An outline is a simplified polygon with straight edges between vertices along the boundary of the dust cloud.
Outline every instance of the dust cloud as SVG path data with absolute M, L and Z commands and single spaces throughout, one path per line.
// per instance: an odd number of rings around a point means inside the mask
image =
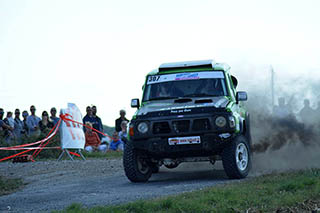
M 320 168 L 320 112 L 319 108 L 320 94 L 320 76 L 306 77 L 306 74 L 303 77 L 291 76 L 288 72 L 284 80 L 278 77 L 273 86 L 274 90 L 274 104 L 278 105 L 278 98 L 283 97 L 290 112 L 287 116 L 280 118 L 276 116 L 272 105 L 271 80 L 271 73 L 265 72 L 264 78 L 259 77 L 258 82 L 245 82 L 241 89 L 247 91 L 248 95 L 248 100 L 245 104 L 250 113 L 252 141 L 253 161 L 253 173 L 257 174 L 309 168 Z M 299 112 L 303 108 L 305 99 L 309 99 L 312 110 L 307 117 L 302 117 Z M 241 71 L 237 77 L 239 81 L 239 85 L 241 85 Z M 253 74 L 250 79 L 255 79 Z

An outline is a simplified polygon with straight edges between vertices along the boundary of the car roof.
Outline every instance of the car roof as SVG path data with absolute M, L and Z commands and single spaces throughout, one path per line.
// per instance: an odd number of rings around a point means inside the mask
M 147 75 L 152 75 L 170 73 L 188 72 L 203 71 L 229 71 L 230 67 L 228 64 L 222 63 L 217 63 L 213 60 L 200 60 L 196 61 L 186 61 L 180 62 L 164 63 L 160 65 L 158 69 L 152 71 Z

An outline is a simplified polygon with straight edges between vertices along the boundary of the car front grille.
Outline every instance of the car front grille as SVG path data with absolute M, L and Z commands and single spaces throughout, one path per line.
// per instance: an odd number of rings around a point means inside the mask
M 211 129 L 210 123 L 209 119 L 205 118 L 206 119 L 197 119 L 193 121 L 193 125 L 192 128 L 194 131 L 209 130 Z
M 169 124 L 168 122 L 155 122 L 153 125 L 153 134 L 161 134 L 170 133 L 170 129 Z
M 177 121 L 173 121 L 172 124 L 173 129 L 176 133 L 180 133 L 187 132 L 189 131 L 190 121 L 188 120 L 181 120 Z

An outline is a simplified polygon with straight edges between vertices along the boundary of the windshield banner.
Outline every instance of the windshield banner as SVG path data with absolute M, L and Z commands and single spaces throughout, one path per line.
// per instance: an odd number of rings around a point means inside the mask
M 223 72 L 215 71 L 212 71 L 208 72 L 198 72 L 184 73 L 180 73 L 163 75 L 159 75 L 149 76 L 148 78 L 147 85 L 158 83 L 173 81 L 188 80 L 202 79 L 221 78 L 219 79 L 224 78 L 224 76 Z

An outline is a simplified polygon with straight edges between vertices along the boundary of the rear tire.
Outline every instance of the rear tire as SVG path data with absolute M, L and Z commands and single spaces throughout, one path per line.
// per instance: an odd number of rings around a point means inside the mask
M 245 178 L 248 174 L 251 168 L 251 153 L 250 146 L 247 140 L 247 138 L 241 135 L 242 136 L 238 136 L 225 147 L 222 153 L 222 161 L 224 169 L 227 175 L 230 179 L 238 179 Z
M 123 164 L 125 172 L 126 175 L 129 180 L 133 182 L 146 182 L 151 177 L 152 173 L 152 169 L 146 160 L 133 147 L 132 142 L 128 141 L 124 150 L 123 159 Z

